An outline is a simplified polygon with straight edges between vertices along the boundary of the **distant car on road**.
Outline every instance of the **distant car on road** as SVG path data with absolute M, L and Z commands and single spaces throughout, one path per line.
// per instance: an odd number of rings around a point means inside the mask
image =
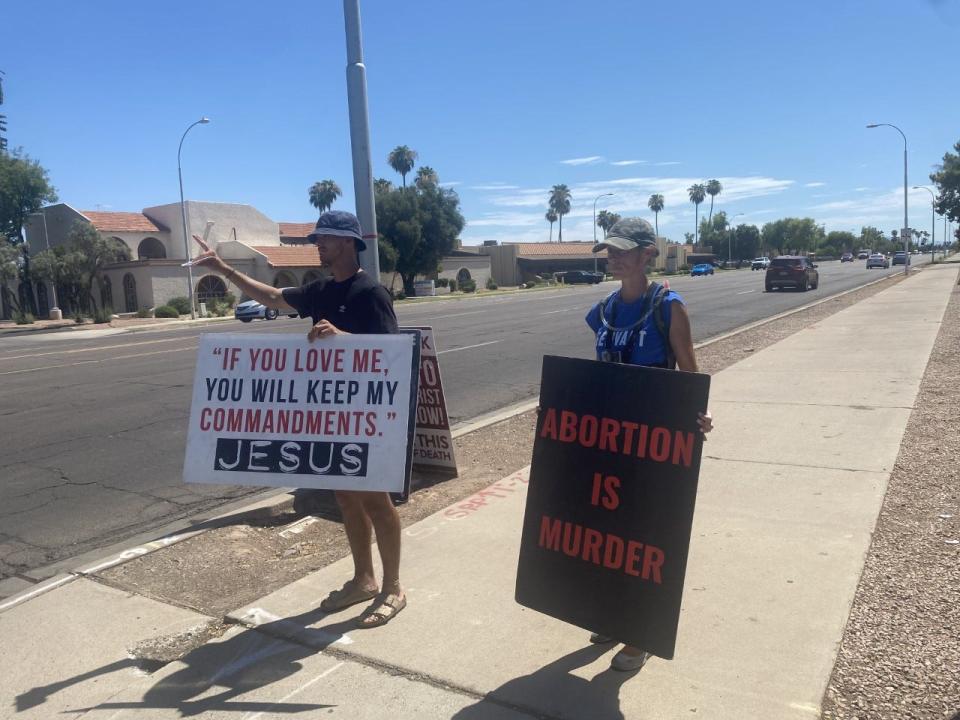
M 752 259 L 751 268 L 753 270 L 763 270 L 767 269 L 770 265 L 770 257 L 760 257 Z
M 601 282 L 604 277 L 603 273 L 598 272 L 596 273 L 588 271 L 578 270 L 573 270 L 558 274 L 565 284 L 597 284 Z
M 867 250 L 862 250 L 857 254 L 857 259 L 862 260 L 868 259 L 871 253 Z
M 690 271 L 690 277 L 712 275 L 714 274 L 714 269 L 713 265 L 706 263 L 701 263 L 693 266 Z
M 847 252 L 842 254 L 840 261 L 841 263 L 848 262 L 853 262 L 854 260 L 853 253 Z
M 780 256 L 772 260 L 770 266 L 766 271 L 765 282 L 765 290 L 769 292 L 786 287 L 793 287 L 804 292 L 810 289 L 817 289 L 819 285 L 819 275 L 816 264 L 809 258 L 801 256 Z
M 877 268 L 881 268 L 886 269 L 890 267 L 889 261 L 882 253 L 874 253 L 869 256 L 866 263 L 866 269 Z
M 903 251 L 899 251 L 894 254 L 892 264 L 895 265 L 901 264 L 904 265 L 909 264 L 909 256 Z
M 235 309 L 235 318 L 246 323 L 258 318 L 268 320 L 275 320 L 279 315 L 279 311 L 269 308 L 254 300 L 248 300 L 237 305 Z

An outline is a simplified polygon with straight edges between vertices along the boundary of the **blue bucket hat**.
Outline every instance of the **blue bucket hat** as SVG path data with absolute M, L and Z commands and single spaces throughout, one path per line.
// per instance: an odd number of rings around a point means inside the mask
M 315 243 L 315 237 L 323 235 L 341 237 L 350 237 L 354 239 L 357 248 L 361 251 L 366 250 L 366 244 L 363 238 L 360 224 L 356 216 L 346 211 L 328 211 L 321 214 L 313 231 L 309 234 L 308 238 Z

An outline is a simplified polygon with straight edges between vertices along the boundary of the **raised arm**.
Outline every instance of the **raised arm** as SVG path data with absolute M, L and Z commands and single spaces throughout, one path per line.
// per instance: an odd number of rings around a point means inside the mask
M 223 275 L 225 279 L 235 284 L 245 295 L 270 308 L 276 309 L 282 312 L 295 312 L 293 308 L 284 301 L 281 289 L 273 287 L 249 277 L 231 267 L 211 249 L 207 245 L 199 236 L 193 234 L 193 238 L 204 251 L 194 258 L 194 265 L 203 265 L 212 269 Z

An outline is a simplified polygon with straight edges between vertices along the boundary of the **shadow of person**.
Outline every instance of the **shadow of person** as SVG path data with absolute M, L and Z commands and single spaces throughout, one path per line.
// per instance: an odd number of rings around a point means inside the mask
M 553 717 L 588 718 L 592 720 L 625 720 L 620 708 L 619 696 L 620 686 L 639 672 L 617 672 L 608 668 L 588 680 L 573 674 L 574 670 L 591 664 L 612 648 L 608 645 L 590 645 L 560 658 L 531 674 L 513 679 L 485 695 L 484 700 L 460 710 L 450 720 L 487 720 L 491 714 L 490 703 L 520 708 L 537 716 L 546 715 Z
M 302 661 L 336 642 L 350 629 L 355 629 L 353 618 L 328 624 L 319 630 L 309 626 L 329 616 L 317 608 L 300 615 L 275 620 L 237 633 L 223 641 L 206 643 L 192 650 L 176 661 L 184 666 L 172 673 L 161 677 L 136 701 L 115 701 L 102 703 L 94 707 L 73 709 L 69 712 L 88 712 L 94 709 L 177 709 L 182 716 L 192 716 L 212 711 L 253 712 L 289 714 L 336 707 L 324 704 L 251 701 L 247 699 L 234 699 L 294 675 L 303 669 Z M 129 668 L 142 667 L 146 664 L 136 659 L 124 659 L 49 685 L 33 688 L 17 697 L 15 701 L 18 712 L 44 703 L 50 695 L 80 682 Z M 211 695 L 204 695 L 217 688 L 222 690 Z

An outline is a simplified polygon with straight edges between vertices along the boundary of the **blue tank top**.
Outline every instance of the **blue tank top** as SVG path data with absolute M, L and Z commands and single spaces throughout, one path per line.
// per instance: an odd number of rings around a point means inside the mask
M 631 303 L 622 302 L 619 289 L 607 296 L 604 314 L 612 332 L 602 323 L 600 314 L 601 302 L 594 305 L 586 316 L 586 322 L 596 335 L 597 360 L 603 360 L 605 352 L 618 353 L 622 362 L 635 365 L 658 367 L 666 367 L 668 339 L 662 336 L 650 309 L 651 298 L 649 293 Z M 685 303 L 677 293 L 668 290 L 662 302 L 662 313 L 665 329 L 669 332 L 673 302 Z M 643 324 L 633 328 L 634 324 L 645 317 Z

